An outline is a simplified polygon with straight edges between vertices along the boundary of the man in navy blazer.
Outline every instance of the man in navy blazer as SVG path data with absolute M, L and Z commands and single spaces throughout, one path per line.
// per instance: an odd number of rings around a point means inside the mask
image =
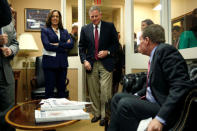
M 89 11 L 90 20 L 93 22 L 89 24 L 82 27 L 81 32 L 79 44 L 79 51 L 81 62 L 84 66 L 86 70 L 87 74 L 87 79 L 88 89 L 91 101 L 93 102 L 92 108 L 92 112 L 94 116 L 91 122 L 97 122 L 101 117 L 100 125 L 102 126 L 104 125 L 105 111 L 105 102 L 111 97 L 112 79 L 112 72 L 114 69 L 114 54 L 115 52 L 118 48 L 118 41 L 117 32 L 114 26 L 114 24 L 107 22 L 101 21 L 101 13 L 100 8 L 96 6 L 92 6 Z
M 142 54 L 150 56 L 150 70 L 147 77 L 147 87 L 142 89 L 134 95 L 130 94 L 122 93 L 117 94 L 112 98 L 111 109 L 111 119 L 108 131 L 136 131 L 140 121 L 151 117 L 153 118 L 147 127 L 147 131 L 160 131 L 168 129 L 175 123 L 180 115 L 182 107 L 185 97 L 186 93 L 192 88 L 192 84 L 189 77 L 188 72 L 187 65 L 185 61 L 177 49 L 172 46 L 168 44 L 164 44 L 165 40 L 165 33 L 163 28 L 159 25 L 154 24 L 145 28 L 140 38 L 140 44 L 138 50 Z

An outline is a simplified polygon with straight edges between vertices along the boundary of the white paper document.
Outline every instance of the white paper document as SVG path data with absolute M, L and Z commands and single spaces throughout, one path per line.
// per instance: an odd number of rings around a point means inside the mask
M 48 51 L 43 48 L 43 55 L 53 56 L 56 57 L 56 52 L 50 51 Z
M 55 110 L 53 111 L 64 110 L 76 110 L 85 109 L 85 105 L 88 104 L 92 104 L 89 102 L 82 102 L 74 101 L 70 101 L 65 98 L 48 98 L 50 99 L 43 100 L 39 103 L 43 104 L 41 105 L 41 109 L 39 110 L 44 111 L 51 111 Z
M 82 110 L 69 110 L 53 111 L 45 111 L 35 110 L 35 117 L 36 123 L 49 122 L 59 121 L 70 120 L 75 120 L 90 119 L 89 113 L 86 112 Z
M 137 131 L 146 131 L 149 123 L 151 122 L 152 118 L 148 118 L 148 119 L 141 120 L 138 126 L 138 127 Z

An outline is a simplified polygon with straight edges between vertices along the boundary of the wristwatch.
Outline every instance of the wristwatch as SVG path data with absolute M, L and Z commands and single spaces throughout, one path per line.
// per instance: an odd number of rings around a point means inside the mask
M 110 51 L 108 51 L 107 54 L 110 55 Z

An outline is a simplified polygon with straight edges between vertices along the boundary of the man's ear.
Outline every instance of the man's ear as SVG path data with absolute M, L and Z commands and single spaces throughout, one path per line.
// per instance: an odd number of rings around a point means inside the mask
M 149 37 L 145 37 L 146 44 L 148 45 L 150 42 L 150 41 Z

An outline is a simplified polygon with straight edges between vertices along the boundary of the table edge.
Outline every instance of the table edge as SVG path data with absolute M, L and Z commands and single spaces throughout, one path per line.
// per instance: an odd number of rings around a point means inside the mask
M 39 100 L 36 100 L 32 101 L 26 102 L 16 105 L 7 112 L 5 118 L 6 122 L 10 124 L 10 125 L 15 127 L 19 129 L 24 129 L 28 130 L 35 129 L 52 129 L 61 127 L 65 126 L 70 125 L 78 121 L 80 120 L 72 120 L 65 122 L 61 121 L 63 122 L 55 125 L 40 126 L 36 127 L 38 126 L 28 126 L 17 124 L 9 120 L 9 117 L 8 117 L 13 110 L 24 104 L 36 101 L 37 101 Z

